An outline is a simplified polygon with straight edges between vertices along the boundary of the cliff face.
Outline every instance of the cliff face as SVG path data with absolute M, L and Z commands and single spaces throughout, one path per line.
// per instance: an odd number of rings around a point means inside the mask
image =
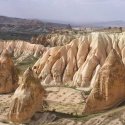
M 43 55 L 36 63 L 33 68 L 36 73 L 37 73 L 43 84 L 50 84 L 54 85 L 59 84 L 67 84 L 71 86 L 77 86 L 88 87 L 92 88 L 95 84 L 95 80 L 99 71 L 107 57 L 110 51 L 114 48 L 119 55 L 123 62 L 124 64 L 125 62 L 125 33 L 117 34 L 96 33 L 91 33 L 91 34 L 84 36 L 82 36 L 76 39 L 72 40 L 69 44 L 62 46 L 54 47 L 47 50 Z

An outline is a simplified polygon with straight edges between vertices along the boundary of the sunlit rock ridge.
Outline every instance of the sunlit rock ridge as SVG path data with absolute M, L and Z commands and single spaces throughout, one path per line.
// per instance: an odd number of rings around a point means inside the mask
M 95 81 L 96 78 L 100 69 L 104 63 L 108 55 L 112 49 L 115 49 L 118 54 L 122 60 L 125 65 L 125 33 L 115 33 L 110 34 L 102 32 L 101 33 L 97 32 L 93 32 L 93 33 L 86 35 L 82 35 L 77 38 L 72 40 L 69 44 L 62 46 L 53 47 L 44 52 L 41 58 L 37 61 L 33 67 L 34 70 L 38 75 L 41 80 L 42 84 L 49 85 L 66 85 L 73 86 L 86 87 L 93 88 Z

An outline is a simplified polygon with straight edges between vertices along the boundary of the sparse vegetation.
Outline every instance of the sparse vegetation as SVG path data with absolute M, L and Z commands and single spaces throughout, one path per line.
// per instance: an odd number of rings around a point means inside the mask
M 38 59 L 38 58 L 31 56 L 28 57 L 24 60 L 20 61 L 22 62 L 17 62 L 16 58 L 15 61 L 14 61 L 19 72 L 19 74 L 22 74 L 28 67 L 32 67 L 34 64 Z

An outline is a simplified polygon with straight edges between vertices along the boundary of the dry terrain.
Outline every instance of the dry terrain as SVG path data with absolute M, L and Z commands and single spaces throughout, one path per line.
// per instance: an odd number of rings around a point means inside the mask
M 32 43 L 24 41 L 18 40 L 14 41 L 8 40 L 9 41 L 1 40 L 0 43 L 0 51 L 1 55 L 0 60 L 0 79 L 3 82 L 0 82 L 1 88 L 3 87 L 5 92 L 0 94 L 0 125 L 15 124 L 10 122 L 11 121 L 18 122 L 16 123 L 26 121 L 22 124 L 35 125 L 125 125 L 125 108 L 124 104 L 125 98 L 124 99 L 125 93 L 124 91 L 125 87 L 125 32 L 121 33 L 93 32 L 94 33 L 86 34 L 68 35 L 57 33 L 46 36 L 40 36 L 33 39 Z M 14 90 L 10 90 L 9 94 L 6 90 L 11 83 L 13 86 L 13 81 L 17 83 L 17 81 L 14 81 L 17 74 L 19 77 L 18 81 L 19 86 L 18 86 L 17 90 L 14 85 Z M 5 49 L 9 56 L 2 54 Z M 9 113 L 9 121 L 8 118 L 8 111 Z M 32 68 L 27 68 L 30 66 Z

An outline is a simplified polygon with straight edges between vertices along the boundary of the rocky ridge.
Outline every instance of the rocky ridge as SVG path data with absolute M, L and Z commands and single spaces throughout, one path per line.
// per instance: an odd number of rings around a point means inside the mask
M 38 75 L 42 82 L 42 84 L 51 85 L 67 85 L 71 86 L 88 87 L 93 88 L 95 81 L 95 80 L 100 69 L 104 63 L 109 53 L 112 49 L 115 49 L 124 63 L 125 63 L 124 55 L 125 47 L 125 33 L 116 34 L 96 33 L 91 33 L 91 34 L 83 36 L 82 36 L 71 41 L 70 43 L 63 46 L 59 46 L 48 49 L 43 55 L 36 63 L 33 68 L 34 70 Z
M 32 62 L 37 60 L 48 48 L 46 48 L 42 45 L 32 44 L 28 42 L 19 40 L 14 40 L 16 41 L 11 40 L 3 41 L 5 40 L 0 40 L 0 53 L 1 55 L 2 51 L 6 49 L 9 53 L 13 59 L 15 63 L 15 65 L 17 65 L 21 63 L 21 64 L 25 63 L 25 62 L 29 64 L 32 63 Z

